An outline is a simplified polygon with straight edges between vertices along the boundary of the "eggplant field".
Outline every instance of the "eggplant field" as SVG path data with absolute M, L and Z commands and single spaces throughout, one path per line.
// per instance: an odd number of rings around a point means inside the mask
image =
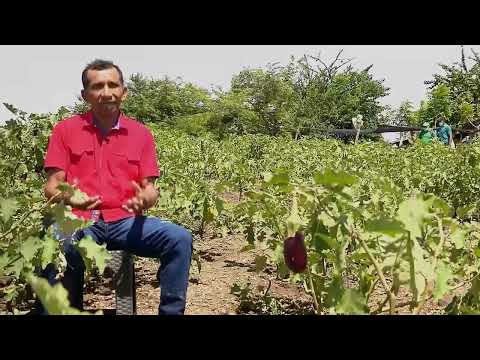
M 330 66 L 314 57 L 294 59 L 287 66 L 243 71 L 233 77 L 231 90 L 213 94 L 192 84 L 178 83 L 170 79 L 157 80 L 135 75 L 128 80 L 129 96 L 122 111 L 145 124 L 154 136 L 161 177 L 155 182 L 161 196 L 147 214 L 183 225 L 194 235 L 186 314 L 304 314 L 315 315 L 480 314 L 480 141 L 475 135 L 479 127 L 480 60 L 474 51 L 470 61 L 462 51 L 461 62 L 442 67 L 442 72 L 429 81 L 426 99 L 416 111 L 407 101 L 397 109 L 388 109 L 377 101 L 389 92 L 380 80 L 373 79 L 369 68 L 357 70 L 339 56 Z M 52 228 L 44 226 L 47 218 L 55 221 L 62 232 L 70 235 L 90 223 L 74 217 L 69 206 L 44 199 L 46 175 L 42 165 L 53 126 L 72 114 L 87 110 L 82 100 L 71 107 L 62 107 L 56 113 L 42 114 L 27 113 L 5 103 L 12 115 L 0 128 L 0 314 L 28 315 L 39 301 L 53 314 L 103 314 L 114 306 L 114 294 L 105 271 L 111 253 L 88 237 L 76 243 L 86 265 L 85 312 L 71 307 L 65 289 L 59 284 L 52 286 L 37 274 L 49 264 L 65 270 L 66 260 L 61 241 L 56 240 Z M 446 146 L 436 138 L 424 144 L 412 129 L 408 141 L 397 146 L 381 140 L 380 135 L 363 130 L 389 125 L 421 130 L 426 122 L 433 129 L 440 115 L 453 127 L 455 146 Z M 159 296 L 159 284 L 155 282 L 156 260 L 136 258 L 137 314 L 156 314 Z M 75 191 L 77 197 L 84 194 L 65 183 L 60 191 Z

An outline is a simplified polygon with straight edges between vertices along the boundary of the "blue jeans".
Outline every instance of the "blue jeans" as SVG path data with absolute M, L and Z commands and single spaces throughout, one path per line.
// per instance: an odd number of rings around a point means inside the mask
M 157 274 L 157 278 L 160 284 L 160 295 L 159 314 L 180 315 L 184 313 L 186 302 L 186 295 L 188 284 L 190 263 L 192 254 L 192 235 L 184 228 L 170 222 L 161 220 L 155 217 L 137 216 L 112 222 L 105 222 L 100 219 L 94 225 L 76 232 L 74 237 L 77 241 L 89 234 L 99 245 L 106 243 L 108 250 L 125 250 L 141 257 L 160 258 L 160 266 Z M 65 255 L 68 263 L 63 278 L 63 285 L 69 293 L 69 299 L 72 306 L 78 309 L 83 309 L 84 262 L 79 252 L 73 247 L 71 238 L 67 238 L 64 242 Z M 42 272 L 42 276 L 46 278 L 53 284 L 56 270 L 50 265 Z

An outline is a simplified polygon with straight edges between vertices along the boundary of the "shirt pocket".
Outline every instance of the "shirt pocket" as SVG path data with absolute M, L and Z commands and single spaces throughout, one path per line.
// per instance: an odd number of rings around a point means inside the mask
M 140 173 L 140 155 L 137 149 L 128 149 L 124 150 L 113 150 L 111 156 L 109 160 L 109 165 L 110 171 L 114 177 L 120 177 L 126 179 L 132 180 L 139 181 Z
M 73 177 L 83 177 L 91 175 L 95 172 L 95 164 L 94 151 L 93 146 L 89 146 L 84 144 L 73 143 L 69 145 L 70 151 L 70 166 L 69 171 Z

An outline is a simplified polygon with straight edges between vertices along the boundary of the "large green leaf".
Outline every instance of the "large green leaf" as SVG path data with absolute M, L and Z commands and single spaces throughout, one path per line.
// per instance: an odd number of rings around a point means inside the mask
M 353 314 L 357 315 L 362 314 L 368 314 L 369 311 L 366 302 L 366 298 L 358 290 L 352 289 L 345 289 L 341 298 L 339 302 L 335 308 L 338 314 Z
M 59 247 L 59 241 L 48 235 L 46 235 L 43 240 L 43 246 L 41 258 L 41 264 L 42 268 L 44 268 L 49 264 L 54 262 L 55 256 L 58 251 Z
M 256 272 L 260 272 L 264 270 L 267 264 L 267 258 L 266 256 L 262 256 L 256 255 L 255 258 L 255 270 Z
M 331 169 L 327 169 L 322 173 L 318 172 L 313 175 L 314 180 L 317 185 L 346 186 L 352 185 L 358 181 L 356 177 L 349 175 L 345 172 L 335 172 Z
M 422 237 L 422 232 L 424 220 L 430 215 L 429 209 L 430 205 L 429 203 L 425 201 L 419 196 L 416 197 L 412 197 L 402 202 L 399 206 L 397 216 L 397 220 L 401 222 L 406 230 L 410 232 L 411 238 L 415 240 Z
M 370 220 L 365 223 L 365 230 L 372 232 L 379 233 L 391 236 L 393 236 L 404 233 L 405 229 L 403 223 L 397 220 L 385 218 L 375 219 Z
M 75 243 L 75 247 L 79 250 L 85 263 L 86 269 L 90 272 L 93 268 L 93 263 L 98 267 L 100 274 L 103 274 L 107 261 L 112 257 L 109 253 L 106 248 L 106 244 L 98 245 L 90 236 L 86 236 L 77 243 Z
M 70 306 L 70 303 L 68 299 L 68 292 L 59 282 L 53 286 L 50 285 L 46 279 L 40 278 L 30 274 L 29 278 L 29 282 L 35 292 L 47 311 L 49 315 L 90 315 L 90 312 L 83 312 Z M 101 310 L 95 314 L 102 315 Z
M 16 212 L 19 208 L 19 204 L 17 200 L 15 199 L 0 199 L 0 209 L 1 217 L 4 223 L 6 223 Z
M 433 290 L 434 299 L 437 300 L 441 299 L 450 289 L 448 282 L 452 277 L 452 271 L 449 265 L 442 262 L 439 263 L 436 271 L 437 279 L 436 277 L 434 292 Z
M 35 237 L 30 237 L 21 245 L 20 252 L 26 261 L 29 262 L 33 259 L 40 248 L 42 248 L 42 242 L 39 238 Z

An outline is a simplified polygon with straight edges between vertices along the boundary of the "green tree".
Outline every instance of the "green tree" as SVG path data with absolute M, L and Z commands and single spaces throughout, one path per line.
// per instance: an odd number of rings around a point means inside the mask
M 291 85 L 288 80 L 284 78 L 281 69 L 274 64 L 269 64 L 266 69 L 250 69 L 244 70 L 232 78 L 231 85 L 231 92 L 238 97 L 246 96 L 247 108 L 253 110 L 257 115 L 258 124 L 249 124 L 249 132 L 256 133 L 262 133 L 272 135 L 279 135 L 285 131 L 285 123 L 293 94 L 293 90 Z
M 131 116 L 143 122 L 153 122 L 173 125 L 180 118 L 184 121 L 185 116 L 193 115 L 209 111 L 211 99 L 208 91 L 189 83 L 184 83 L 179 79 L 173 80 L 166 77 L 160 80 L 148 78 L 140 74 L 133 74 L 126 83 L 129 92 L 126 100 L 123 105 L 123 110 L 126 115 Z M 77 113 L 85 112 L 89 106 L 79 97 L 77 102 L 73 107 L 73 111 Z
M 331 63 L 327 64 L 318 56 L 304 56 L 297 60 L 292 58 L 285 70 L 294 89 L 295 98 L 292 118 L 296 120 L 296 137 L 300 134 L 318 134 L 321 130 L 331 128 L 352 128 L 351 118 L 362 114 L 366 127 L 376 126 L 384 107 L 380 105 L 379 99 L 387 95 L 389 89 L 383 85 L 383 80 L 375 80 L 369 72 L 373 65 L 361 70 L 355 70 L 350 63 L 353 59 L 346 59 L 341 57 L 342 51 L 341 49 Z
M 463 46 L 462 45 L 460 60 L 450 65 L 444 64 L 440 64 L 443 73 L 433 75 L 433 80 L 424 81 L 430 91 L 436 89 L 443 85 L 449 88 L 450 111 L 450 115 L 445 114 L 448 118 L 449 123 L 455 126 L 468 124 L 477 127 L 480 123 L 480 56 L 471 48 L 472 56 L 466 57 Z
M 451 119 L 454 109 L 454 105 L 451 98 L 450 88 L 444 84 L 439 84 L 429 92 L 427 100 L 422 101 L 419 109 L 415 117 L 417 126 L 427 122 L 434 127 L 439 117 L 446 117 L 447 119 Z

